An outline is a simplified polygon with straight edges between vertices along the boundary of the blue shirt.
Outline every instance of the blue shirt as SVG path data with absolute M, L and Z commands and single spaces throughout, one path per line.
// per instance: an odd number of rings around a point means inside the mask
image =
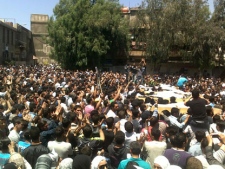
M 0 167 L 1 169 L 3 165 L 4 166 L 8 161 L 10 157 L 10 154 L 6 153 L 0 153 Z
M 182 87 L 184 84 L 185 83 L 189 80 L 185 79 L 187 78 L 181 77 L 178 79 L 177 85 L 178 87 Z
M 17 147 L 18 145 L 19 152 L 18 150 L 19 153 L 23 151 L 23 150 L 31 145 L 31 144 L 23 141 L 19 141 Z
M 141 167 L 145 169 L 151 169 L 150 165 L 146 162 L 140 158 L 135 158 L 131 157 L 131 158 L 124 160 L 121 161 L 118 167 L 118 169 L 125 169 L 127 165 L 127 163 L 131 161 L 135 162 Z

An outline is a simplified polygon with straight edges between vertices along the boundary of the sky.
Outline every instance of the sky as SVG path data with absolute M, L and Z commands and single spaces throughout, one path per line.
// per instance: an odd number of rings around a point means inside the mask
M 50 16 L 54 15 L 53 14 L 53 9 L 55 6 L 60 0 L 0 0 L 0 9 L 1 7 L 0 14 L 0 19 L 4 19 L 5 21 L 10 22 L 17 23 L 25 27 L 30 30 L 30 18 L 31 14 L 46 14 Z M 140 5 L 142 1 L 143 0 L 120 0 L 120 4 L 127 7 L 135 7 Z M 209 2 L 210 10 L 213 11 L 213 0 L 208 0 Z

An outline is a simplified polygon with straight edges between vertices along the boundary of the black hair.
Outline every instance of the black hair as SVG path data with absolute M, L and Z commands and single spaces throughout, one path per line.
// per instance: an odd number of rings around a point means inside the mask
M 112 102 L 110 105 L 111 110 L 113 107 L 114 109 L 114 106 L 118 103 L 116 102 Z
M 125 130 L 129 133 L 133 132 L 133 124 L 129 121 L 128 120 L 125 124 Z
M 125 141 L 125 134 L 121 131 L 117 131 L 115 135 L 115 143 L 119 145 L 123 144 Z
M 130 143 L 130 147 L 131 153 L 135 155 L 139 155 L 141 152 L 141 146 L 139 142 L 137 141 L 132 142 Z
M 106 119 L 106 123 L 109 129 L 111 129 L 113 126 L 114 122 L 114 118 L 113 117 L 109 117 Z
M 26 130 L 28 126 L 29 122 L 23 119 L 21 121 L 22 125 L 23 123 L 22 130 Z
M 161 134 L 160 130 L 154 127 L 151 129 L 151 135 L 155 137 L 153 138 L 157 141 L 159 141 L 160 136 Z
M 0 150 L 6 152 L 4 151 L 8 151 L 8 146 L 11 142 L 11 140 L 7 137 L 0 140 Z
M 213 116 L 213 122 L 216 123 L 221 120 L 220 116 L 216 114 L 216 115 Z
M 126 114 L 124 110 L 120 110 L 118 113 L 118 117 L 121 119 L 124 119 Z
M 176 142 L 176 135 L 171 135 L 170 137 L 169 135 L 170 142 L 172 146 L 172 147 L 176 147 L 177 143 Z
M 195 100 L 196 99 L 199 97 L 199 90 L 198 89 L 194 89 L 193 91 L 192 89 L 192 96 Z
M 174 106 L 171 110 L 171 115 L 176 116 L 176 117 L 179 116 L 179 109 L 175 107 Z
M 172 96 L 171 98 L 170 96 L 170 103 L 176 103 L 176 97 Z
M 176 147 L 181 148 L 183 148 L 184 144 L 185 142 L 186 144 L 186 134 L 181 132 L 177 133 L 177 135 L 175 137 L 176 143 Z
M 66 98 L 65 97 L 61 97 L 60 99 L 61 103 L 65 103 L 66 102 Z
M 207 116 L 213 116 L 213 111 L 212 106 L 206 106 L 206 110 Z
M 30 102 L 29 106 L 29 110 L 32 112 L 34 112 L 35 108 L 36 108 L 36 104 L 34 102 Z
M 196 140 L 199 142 L 201 142 L 204 137 L 206 137 L 205 132 L 203 131 L 197 131 L 195 132 Z
M 69 112 L 68 115 L 71 122 L 74 122 L 72 121 L 76 120 L 77 116 L 77 114 L 73 112 Z
M 79 105 L 75 105 L 74 110 L 78 109 L 79 108 L 83 108 Z
M 23 133 L 24 133 L 24 139 L 28 141 L 30 141 L 31 140 L 30 135 L 30 129 L 26 129 Z
M 139 115 L 139 110 L 137 109 L 132 109 L 132 113 L 133 119 L 137 118 Z
M 170 135 L 168 136 L 171 136 L 176 135 L 178 130 L 177 129 L 175 126 L 170 126 L 166 128 L 166 133 Z
M 205 149 L 208 145 L 208 141 L 207 137 L 206 137 L 202 139 L 201 144 L 201 149 Z
M 40 129 L 38 127 L 34 127 L 32 126 L 30 130 L 30 139 L 36 141 L 39 139 L 40 135 Z
M 83 129 L 83 131 L 84 137 L 89 138 L 91 137 L 92 133 L 92 129 L 90 125 L 86 125 Z
M 69 127 L 71 123 L 69 119 L 65 118 L 63 118 L 62 123 L 62 127 L 64 128 L 68 128 Z M 75 114 L 74 112 L 73 114 Z
M 169 117 L 171 115 L 169 111 L 167 110 L 163 110 L 162 112 L 165 116 Z
M 62 137 L 64 133 L 64 131 L 63 127 L 59 126 L 57 128 L 56 126 L 54 133 L 56 138 L 58 139 Z
M 224 132 L 225 128 L 225 122 L 221 120 L 220 120 L 216 123 L 219 128 L 219 131 Z
M 50 109 L 47 107 L 43 109 L 42 112 L 43 117 L 48 118 L 50 114 Z
M 92 151 L 91 147 L 87 146 L 84 146 L 81 150 L 81 154 L 89 156 L 91 156 L 92 152 Z
M 151 126 L 155 126 L 158 122 L 158 118 L 154 116 L 153 115 L 150 119 L 150 124 Z
M 17 116 L 15 116 L 12 120 L 13 125 L 15 126 L 16 124 L 20 124 L 22 122 L 22 118 L 21 118 Z
M 100 119 L 99 114 L 95 114 L 91 116 L 91 118 L 94 124 L 97 125 Z

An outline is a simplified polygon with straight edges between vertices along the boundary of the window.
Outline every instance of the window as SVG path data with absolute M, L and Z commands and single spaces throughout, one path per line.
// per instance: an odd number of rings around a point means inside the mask
M 9 30 L 7 30 L 7 44 L 9 44 Z
M 2 42 L 5 43 L 5 28 L 3 26 L 3 37 Z
M 14 32 L 12 30 L 11 35 L 11 44 L 14 45 L 14 40 L 13 42 L 14 36 Z

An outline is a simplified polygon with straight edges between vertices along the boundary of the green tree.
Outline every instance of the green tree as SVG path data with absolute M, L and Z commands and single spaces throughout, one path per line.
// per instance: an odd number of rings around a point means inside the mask
M 60 0 L 59 5 L 58 3 L 54 9 L 54 15 L 50 19 L 48 27 L 49 35 L 49 41 L 52 48 L 52 57 L 60 63 L 62 67 L 70 69 L 81 68 L 87 67 L 92 68 L 96 66 L 100 66 L 106 57 L 112 57 L 112 58 L 120 53 L 126 53 L 128 49 L 127 46 L 127 42 L 128 28 L 127 23 L 121 16 L 120 6 L 118 3 L 104 0 L 97 0 L 93 1 L 87 0 Z
M 208 50 L 209 45 L 209 34 L 207 34 L 208 28 L 207 29 L 210 14 L 207 2 L 204 0 L 146 0 L 142 7 L 144 9 L 140 11 L 139 19 L 140 25 L 144 25 L 146 29 L 146 41 L 147 45 L 146 54 L 149 60 L 155 64 L 163 62 L 167 62 L 168 58 L 176 56 L 181 57 L 183 61 L 192 60 L 195 65 L 199 66 L 203 69 L 204 67 L 209 65 L 210 59 L 210 50 Z
M 225 1 L 223 0 L 215 0 L 214 3 L 214 11 L 212 15 L 211 22 L 212 27 L 211 32 L 211 43 L 213 47 L 212 53 L 215 63 L 216 66 L 225 66 L 224 58 L 225 52 Z

